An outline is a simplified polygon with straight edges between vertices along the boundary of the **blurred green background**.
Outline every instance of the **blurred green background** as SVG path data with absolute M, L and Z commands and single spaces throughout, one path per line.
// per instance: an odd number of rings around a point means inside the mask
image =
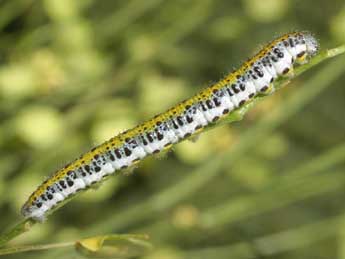
M 63 0 L 0 0 L 0 227 L 2 231 L 21 219 L 19 209 L 28 196 L 51 173 L 90 148 L 185 99 L 229 72 L 274 37 L 293 30 L 311 30 L 320 41 L 322 48 L 331 48 L 345 42 L 345 4 L 343 0 L 324 1 L 256 0 L 229 1 L 219 0 L 131 0 L 127 1 Z M 326 62 L 293 81 L 288 87 L 267 98 L 254 107 L 240 123 L 222 126 L 202 134 L 196 143 L 185 142 L 178 145 L 162 159 L 147 159 L 129 176 L 120 176 L 109 179 L 97 190 L 84 193 L 57 211 L 43 224 L 37 225 L 11 244 L 28 244 L 72 241 L 89 236 L 116 233 L 147 233 L 155 248 L 141 259 L 223 258 L 345 258 L 345 116 L 345 67 L 338 57 L 338 63 Z M 76 258 L 80 256 L 71 248 L 8 256 L 8 258 Z

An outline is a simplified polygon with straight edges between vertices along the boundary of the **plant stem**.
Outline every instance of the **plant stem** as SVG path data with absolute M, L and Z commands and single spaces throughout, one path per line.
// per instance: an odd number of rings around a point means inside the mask
M 26 219 L 16 225 L 11 229 L 0 236 L 0 247 L 4 246 L 5 244 L 17 236 L 18 236 L 25 232 L 29 231 L 32 226 L 36 223 L 34 220 L 30 219 Z
M 345 44 L 340 46 L 329 50 L 323 51 L 315 57 L 311 59 L 309 63 L 302 65 L 295 69 L 294 76 L 295 77 L 299 75 L 308 70 L 314 66 L 328 59 L 344 53 L 345 53 Z M 30 229 L 36 222 L 31 219 L 26 219 L 19 223 L 14 227 L 0 236 L 0 247 L 3 246 L 11 240 L 20 235 L 30 230 Z M 246 112 L 260 99 L 264 97 L 258 95 L 253 101 L 241 108 L 236 110 L 228 116 L 230 118 L 225 119 L 223 123 L 229 123 L 234 121 L 241 120 Z M 278 88 L 280 88 L 287 84 L 291 79 L 284 78 L 279 80 L 276 86 Z M 18 248 L 9 248 L 5 251 L 10 251 L 6 253 L 18 251 Z M 49 249 L 42 245 L 40 249 L 36 249 L 38 250 L 45 249 Z M 220 124 L 212 125 L 210 128 L 221 125 L 222 123 L 218 123 Z M 28 249 L 29 246 L 24 249 Z
M 0 249 L 0 255 L 12 254 L 16 253 L 20 253 L 30 251 L 35 251 L 52 249 L 57 248 L 61 248 L 73 246 L 75 245 L 75 242 L 66 242 L 62 243 L 57 243 L 41 245 L 32 245 L 20 246 L 16 246 L 5 248 Z

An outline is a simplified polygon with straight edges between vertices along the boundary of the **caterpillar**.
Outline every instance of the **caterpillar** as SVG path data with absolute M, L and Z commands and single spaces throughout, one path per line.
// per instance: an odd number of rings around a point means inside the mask
M 23 206 L 20 213 L 26 218 L 30 218 L 36 221 L 43 221 L 50 212 L 60 203 L 71 197 L 76 193 L 87 188 L 124 169 L 134 165 L 147 156 L 167 150 L 173 145 L 191 136 L 199 133 L 207 126 L 215 123 L 259 94 L 271 94 L 275 91 L 274 83 L 278 77 L 291 74 L 295 65 L 305 63 L 318 52 L 319 45 L 316 39 L 308 32 L 293 32 L 281 36 L 273 40 L 253 57 L 247 61 L 237 70 L 230 73 L 216 83 L 206 88 L 199 93 L 149 120 L 112 138 L 100 145 L 95 147 L 61 169 L 57 171 L 34 191 Z

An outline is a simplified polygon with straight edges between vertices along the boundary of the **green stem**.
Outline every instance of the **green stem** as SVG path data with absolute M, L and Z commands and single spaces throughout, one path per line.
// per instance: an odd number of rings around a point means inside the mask
M 102 248 L 111 247 L 111 246 L 116 247 L 120 250 L 121 242 L 127 242 L 132 245 L 133 251 L 136 248 L 152 249 L 152 245 L 148 242 L 149 236 L 145 234 L 116 234 L 112 235 L 96 236 L 71 242 L 54 243 L 50 244 L 28 245 L 23 245 L 1 248 L 0 249 L 0 255 L 19 253 L 31 251 L 36 251 L 52 249 L 69 247 L 74 246 L 78 249 L 82 248 L 84 251 L 92 253 L 101 250 Z M 127 246 L 126 250 L 129 248 Z
M 295 69 L 294 77 L 299 75 L 316 65 L 323 61 L 341 54 L 345 53 L 345 44 L 336 48 L 324 51 L 323 51 L 312 59 L 306 64 L 302 65 Z M 3 246 L 11 240 L 29 230 L 35 223 L 35 221 L 31 219 L 26 219 L 18 224 L 13 228 L 7 232 L 0 236 L 0 246 Z M 253 101 L 241 108 L 236 110 L 231 114 L 229 116 L 223 123 L 228 123 L 235 121 L 241 120 L 246 112 L 260 99 L 264 97 L 258 95 Z M 276 88 L 280 88 L 287 84 L 291 79 L 283 78 L 277 83 Z M 212 125 L 210 128 L 221 125 L 222 123 L 218 123 L 220 124 Z
M 4 255 L 9 254 L 19 253 L 31 251 L 35 251 L 46 250 L 50 249 L 59 248 L 70 247 L 75 245 L 75 242 L 65 242 L 63 243 L 59 243 L 40 245 L 32 245 L 16 246 L 5 248 L 0 249 L 0 255 Z
M 34 220 L 30 219 L 26 219 L 16 225 L 11 229 L 0 236 L 0 247 L 4 246 L 6 243 L 18 236 L 30 230 L 31 227 L 36 223 Z

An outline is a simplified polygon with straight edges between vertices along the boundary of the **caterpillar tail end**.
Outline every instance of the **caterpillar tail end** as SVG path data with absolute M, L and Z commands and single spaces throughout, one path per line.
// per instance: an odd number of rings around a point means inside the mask
M 29 203 L 27 202 L 22 206 L 21 211 L 21 215 L 26 219 L 31 219 L 37 222 L 43 223 L 46 219 L 45 211 L 43 209 L 33 210 Z

